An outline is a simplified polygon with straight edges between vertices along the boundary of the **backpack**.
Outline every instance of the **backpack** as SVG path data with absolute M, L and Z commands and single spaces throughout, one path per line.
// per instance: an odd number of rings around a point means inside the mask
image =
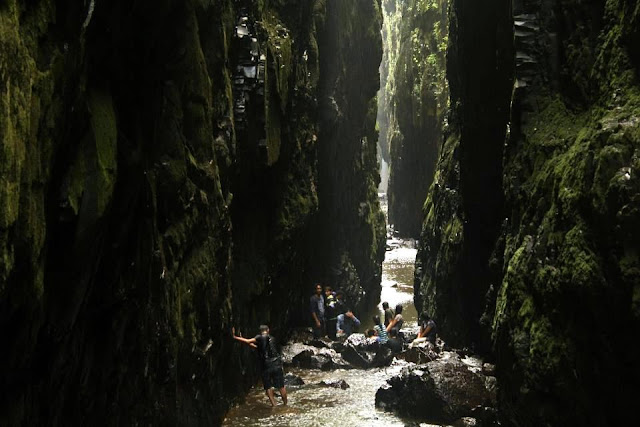
M 259 348 L 260 348 L 260 355 L 264 364 L 272 364 L 277 362 L 281 362 L 281 358 L 275 346 L 275 343 L 270 335 L 266 335 L 266 339 L 261 339 L 262 343 Z

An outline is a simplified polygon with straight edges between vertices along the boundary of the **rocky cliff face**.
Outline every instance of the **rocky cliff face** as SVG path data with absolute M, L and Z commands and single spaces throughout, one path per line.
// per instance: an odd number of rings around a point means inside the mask
M 254 380 L 253 361 L 230 340 L 229 329 L 233 323 L 249 335 L 259 323 L 270 322 L 277 335 L 286 335 L 285 325 L 304 321 L 310 286 L 315 280 L 339 277 L 354 299 L 377 291 L 385 228 L 375 195 L 377 179 L 373 117 L 379 50 L 380 11 L 375 1 L 350 2 L 330 1 L 159 1 L 66 2 L 13 0 L 0 5 L 0 131 L 2 146 L 0 161 L 0 327 L 5 339 L 0 380 L 7 393 L 0 409 L 2 425 L 80 423 L 104 419 L 117 423 L 217 424 L 231 400 Z M 328 101 L 336 83 L 359 93 L 358 102 L 336 100 L 338 116 Z M 328 214 L 337 210 L 347 226 L 337 229 Z M 353 52 L 362 52 L 367 62 L 361 65 Z
M 380 30 L 382 17 L 378 1 L 345 2 L 338 0 L 328 2 L 320 45 L 328 47 L 320 65 L 321 82 L 319 87 L 320 121 L 320 144 L 318 152 L 318 192 L 320 201 L 313 241 L 313 257 L 320 272 L 324 272 L 325 280 L 346 291 L 349 296 L 350 305 L 363 307 L 368 301 L 377 305 L 380 290 L 381 268 L 386 237 L 385 220 L 380 208 L 377 196 L 377 188 L 380 181 L 376 152 L 377 134 L 375 127 L 377 108 L 376 96 L 379 86 L 378 70 L 382 54 Z
M 383 3 L 385 14 L 385 43 L 386 53 L 382 77 L 384 85 L 382 89 L 384 103 L 380 123 L 381 139 L 390 151 L 390 175 L 388 189 L 389 211 L 389 221 L 401 235 L 415 237 L 419 236 L 422 222 L 422 208 L 433 176 L 442 136 L 445 115 L 448 104 L 448 90 L 445 75 L 445 55 L 448 37 L 448 21 L 447 16 L 448 0 L 413 0 L 406 2 L 389 0 Z
M 447 73 L 451 90 L 451 131 L 446 137 L 435 178 L 428 197 L 416 273 L 416 304 L 438 318 L 443 336 L 453 343 L 474 342 L 479 349 L 493 350 L 498 364 L 499 400 L 505 421 L 516 425 L 611 424 L 630 418 L 640 376 L 627 340 L 640 331 L 638 237 L 640 188 L 637 176 L 640 134 L 639 61 L 638 51 L 640 6 L 636 1 L 612 0 L 589 3 L 566 1 L 545 2 L 532 0 L 473 5 L 454 0 L 449 14 L 451 30 Z

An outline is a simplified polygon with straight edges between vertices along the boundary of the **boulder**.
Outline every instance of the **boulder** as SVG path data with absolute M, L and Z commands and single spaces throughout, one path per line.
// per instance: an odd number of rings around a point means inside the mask
M 293 347 L 300 351 L 290 359 L 290 364 L 303 368 L 312 369 L 328 370 L 337 369 L 348 369 L 352 367 L 345 361 L 341 355 L 330 349 L 326 348 L 318 348 L 310 346 L 298 345 L 298 346 Z M 290 354 L 291 350 L 289 347 L 287 354 Z M 285 361 L 287 360 L 283 357 Z
M 339 379 L 341 380 L 324 380 L 318 383 L 317 385 L 322 387 L 326 387 L 339 388 L 344 390 L 350 387 L 348 383 L 343 379 Z
M 371 363 L 371 367 L 381 367 L 388 366 L 392 363 L 394 358 L 394 354 L 390 348 L 386 346 L 380 346 L 373 359 Z
M 400 331 L 404 342 L 408 344 L 412 343 L 417 337 L 417 331 L 414 329 L 401 329 Z
M 286 373 L 284 377 L 284 382 L 285 386 L 300 386 L 305 384 L 301 377 L 291 373 Z
M 304 343 L 310 341 L 314 339 L 312 329 L 310 328 L 295 328 L 289 336 L 288 341 L 292 343 L 296 342 L 299 343 Z
M 281 353 L 284 364 L 293 364 L 293 358 L 297 355 L 307 350 L 312 351 L 310 352 L 314 353 L 318 350 L 316 348 L 302 343 L 295 342 L 286 345 L 281 349 Z
M 410 347 L 405 351 L 397 357 L 411 363 L 422 364 L 430 362 L 438 358 L 438 354 L 431 350 L 428 344 L 422 342 L 421 344 Z
M 481 418 L 473 411 L 477 407 L 492 407 L 495 403 L 495 389 L 491 390 L 487 389 L 484 375 L 478 372 L 474 372 L 454 353 L 447 353 L 442 357 L 426 364 L 406 368 L 401 371 L 400 375 L 390 378 L 386 386 L 380 388 L 376 394 L 376 406 L 388 411 L 393 411 L 402 416 L 412 417 L 435 423 L 451 423 L 463 417 Z
M 344 352 L 344 343 L 340 341 L 332 341 L 329 347 L 339 353 L 341 353 L 343 350 Z
M 494 364 L 486 363 L 485 362 L 482 366 L 482 373 L 486 375 L 496 376 L 495 375 L 496 368 Z
M 362 334 L 353 334 L 344 341 L 344 349 L 341 356 L 349 363 L 356 367 L 365 369 L 375 367 L 387 366 L 393 361 L 393 354 L 389 348 L 381 345 L 377 342 L 371 342 Z
M 306 342 L 306 344 L 317 348 L 331 348 L 332 342 L 332 341 L 328 339 L 323 337 L 324 338 L 313 339 Z
M 453 427 L 474 427 L 479 426 L 478 422 L 475 418 L 469 417 L 462 417 L 453 423 Z

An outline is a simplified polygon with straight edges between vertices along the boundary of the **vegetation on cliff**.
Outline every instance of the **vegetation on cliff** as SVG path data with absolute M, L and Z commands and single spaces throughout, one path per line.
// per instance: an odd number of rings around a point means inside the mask
M 403 2 L 389 0 L 383 2 L 386 20 L 383 33 L 386 51 L 383 68 L 383 111 L 380 117 L 382 145 L 389 148 L 390 174 L 388 189 L 389 211 L 389 221 L 401 235 L 416 237 L 420 234 L 422 219 L 422 207 L 432 180 L 440 146 L 449 97 L 445 71 L 445 56 L 448 39 L 448 0 L 414 0 Z
M 561 0 L 552 10 L 547 3 L 535 1 L 512 4 L 505 1 L 493 1 L 492 18 L 483 15 L 485 7 L 463 7 L 455 0 L 449 12 L 450 28 L 447 72 L 451 91 L 451 126 L 427 200 L 416 273 L 416 303 L 438 318 L 444 336 L 455 344 L 474 342 L 477 349 L 494 355 L 497 360 L 500 408 L 505 421 L 516 425 L 609 424 L 630 418 L 640 378 L 628 340 L 640 331 L 638 235 L 640 188 L 637 173 L 640 130 L 638 2 L 610 0 L 596 6 Z
M 378 80 L 376 67 L 358 65 L 353 52 L 372 53 L 370 61 L 379 60 L 380 11 L 377 2 L 299 1 L 90 1 L 71 4 L 52 0 L 26 1 L 11 0 L 0 5 L 0 255 L 0 327 L 8 343 L 1 355 L 0 381 L 11 393 L 0 405 L 0 425 L 82 423 L 107 419 L 114 423 L 217 424 L 232 399 L 254 382 L 253 359 L 233 346 L 228 329 L 234 323 L 246 333 L 265 321 L 283 338 L 289 325 L 306 321 L 309 288 L 313 281 L 336 278 L 332 267 L 352 266 L 342 283 L 356 296 L 377 292 L 385 226 L 375 196 L 377 170 L 375 144 L 373 105 Z M 362 90 L 356 103 L 340 104 L 339 129 L 352 119 L 361 124 L 334 144 L 331 134 L 323 139 L 320 128 L 329 109 L 324 102 L 332 76 L 339 75 L 342 86 Z M 338 230 L 320 214 L 323 208 L 343 214 L 347 226 Z M 349 188 L 337 199 L 324 183 L 345 179 Z M 340 56 L 333 55 L 347 39 L 355 42 Z M 321 154 L 322 146 L 330 146 L 338 161 Z M 343 32 L 337 40 L 331 20 L 336 20 Z

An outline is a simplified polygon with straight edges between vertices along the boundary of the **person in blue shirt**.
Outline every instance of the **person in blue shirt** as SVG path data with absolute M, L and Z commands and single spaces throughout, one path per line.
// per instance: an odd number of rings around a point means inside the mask
M 374 326 L 374 330 L 379 338 L 379 342 L 382 344 L 386 344 L 388 341 L 388 335 L 385 327 L 381 325 L 381 320 L 379 315 L 374 315 L 373 318 Z
M 360 322 L 350 309 L 347 309 L 345 313 L 339 315 L 337 319 L 336 327 L 337 335 L 341 337 L 347 337 L 353 333 L 354 327 L 360 326 Z

